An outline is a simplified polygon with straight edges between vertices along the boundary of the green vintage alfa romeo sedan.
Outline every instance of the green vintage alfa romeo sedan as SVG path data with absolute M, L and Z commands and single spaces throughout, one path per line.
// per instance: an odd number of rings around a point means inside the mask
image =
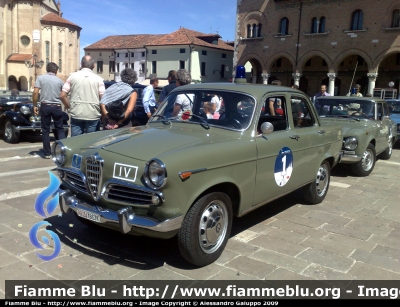
M 344 137 L 342 149 L 343 157 L 341 162 L 349 165 L 353 173 L 357 176 L 367 176 L 373 171 L 377 158 L 387 160 L 391 158 L 393 146 L 397 140 L 397 130 L 396 123 L 390 119 L 389 107 L 386 101 L 382 99 L 373 97 L 356 97 L 334 96 L 320 97 L 316 99 L 315 106 L 323 124 L 326 125 L 342 125 Z
M 230 235 L 233 216 L 242 216 L 251 211 L 297 189 L 302 189 L 306 201 L 315 204 L 323 201 L 329 189 L 331 168 L 339 162 L 343 135 L 341 126 L 322 126 L 314 108 L 309 99 L 300 91 L 280 86 L 224 83 L 182 85 L 170 93 L 146 125 L 99 132 L 56 141 L 53 146 L 52 153 L 60 181 L 60 206 L 64 213 L 71 211 L 85 224 L 92 223 L 131 234 L 163 238 L 170 238 L 177 235 L 182 256 L 188 261 L 198 266 L 210 264 L 220 256 Z

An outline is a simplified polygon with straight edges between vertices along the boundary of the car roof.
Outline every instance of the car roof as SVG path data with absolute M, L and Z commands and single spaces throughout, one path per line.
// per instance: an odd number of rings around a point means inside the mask
M 305 93 L 299 90 L 294 89 L 290 87 L 282 86 L 271 85 L 259 84 L 241 83 L 219 82 L 213 83 L 206 83 L 190 84 L 182 86 L 177 87 L 172 91 L 177 91 L 194 89 L 199 90 L 216 90 L 237 91 L 250 94 L 256 96 L 262 96 L 268 92 L 290 92 L 296 94 L 296 93 L 300 94 L 305 95 Z
M 324 96 L 322 97 L 318 97 L 315 99 L 337 100 L 365 100 L 377 102 L 385 102 L 385 100 L 377 97 L 363 97 L 349 96 Z

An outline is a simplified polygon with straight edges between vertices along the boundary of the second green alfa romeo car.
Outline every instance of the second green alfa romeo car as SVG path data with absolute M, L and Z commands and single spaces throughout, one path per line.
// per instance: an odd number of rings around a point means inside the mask
M 161 238 L 170 238 L 177 235 L 182 256 L 188 261 L 198 266 L 210 264 L 220 256 L 230 236 L 233 216 L 242 216 L 255 209 L 298 189 L 302 189 L 306 201 L 315 204 L 323 201 L 328 191 L 330 180 L 330 171 L 340 160 L 343 135 L 341 126 L 322 126 L 314 108 L 306 95 L 300 91 L 280 86 L 223 83 L 183 85 L 172 91 L 145 126 L 134 127 L 94 133 L 70 138 L 55 142 L 53 148 L 53 159 L 57 166 L 58 175 L 61 180 L 60 193 L 60 205 L 63 212 L 73 211 L 81 221 L 89 225 L 93 223 L 126 233 Z

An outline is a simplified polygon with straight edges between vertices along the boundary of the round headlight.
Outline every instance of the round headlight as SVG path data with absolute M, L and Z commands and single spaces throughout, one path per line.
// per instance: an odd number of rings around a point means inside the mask
M 167 174 L 165 166 L 160 160 L 156 159 L 153 159 L 148 162 L 147 163 L 145 167 L 145 180 L 148 186 L 153 189 L 159 189 L 163 187 L 166 183 L 167 179 Z
M 20 112 L 25 115 L 29 115 L 31 112 L 31 110 L 29 106 L 21 106 L 20 108 Z
M 354 137 L 349 137 L 344 140 L 344 144 L 343 145 L 344 149 L 351 150 L 353 150 L 357 148 L 358 144 L 357 139 Z
M 55 163 L 59 166 L 60 166 L 64 165 L 65 161 L 65 153 L 66 151 L 64 146 L 60 141 L 56 141 L 52 146 L 52 158 Z

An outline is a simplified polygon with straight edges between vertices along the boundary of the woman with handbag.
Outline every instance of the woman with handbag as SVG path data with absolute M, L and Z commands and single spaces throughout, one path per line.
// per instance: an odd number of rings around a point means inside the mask
M 100 102 L 101 111 L 104 118 L 104 129 L 116 129 L 130 124 L 130 116 L 136 104 L 137 96 L 137 91 L 133 89 L 131 85 L 135 84 L 137 80 L 137 74 L 133 69 L 127 68 L 122 71 L 120 75 L 121 77 L 121 81 L 114 84 L 107 88 L 104 93 Z

